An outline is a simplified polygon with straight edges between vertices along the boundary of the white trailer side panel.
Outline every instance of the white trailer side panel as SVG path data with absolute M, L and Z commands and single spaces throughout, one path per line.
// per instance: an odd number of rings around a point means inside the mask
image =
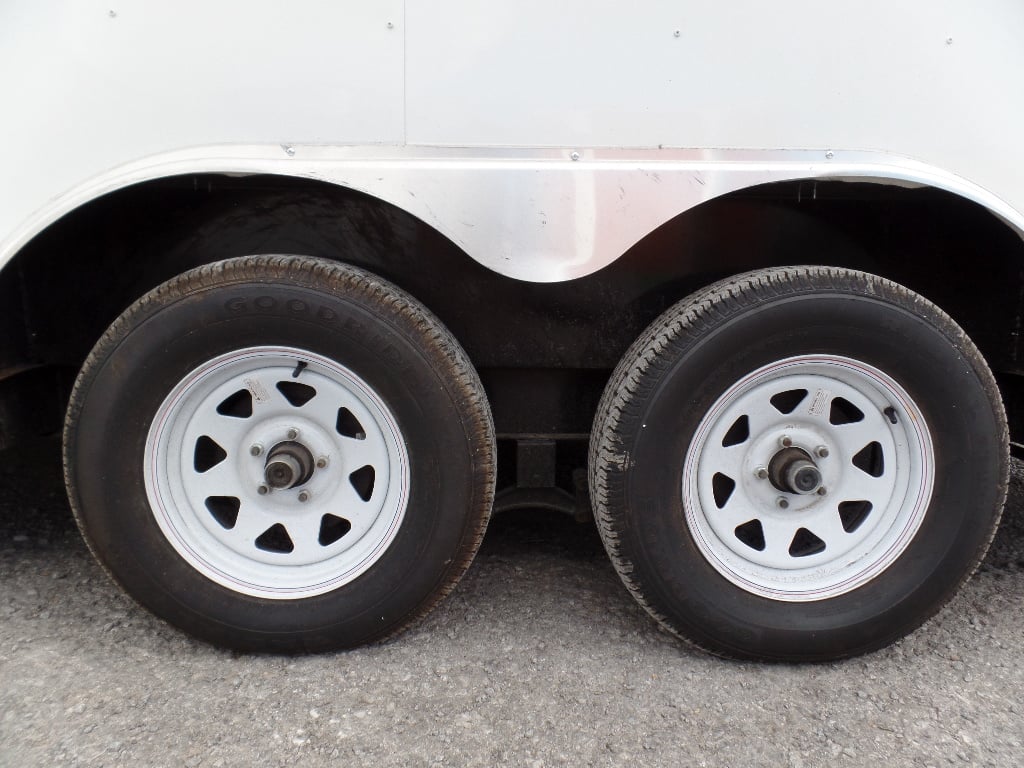
M 534 0 L 482 6 L 472 0 L 408 3 L 407 140 L 413 144 L 495 146 L 638 147 L 877 150 L 905 156 L 968 178 L 1022 208 L 1024 204 L 1024 145 L 1016 137 L 1024 136 L 1024 4 L 1013 0 L 893 2 L 886 0 L 823 3 L 812 0 L 701 0 L 675 3 L 565 2 Z
M 977 201 L 1024 230 L 1024 111 L 1019 82 L 1024 66 L 1024 5 L 1014 0 L 814 3 L 809 0 L 713 2 L 541 2 L 477 3 L 464 0 L 245 2 L 10 2 L 0 5 L 0 144 L 7 149 L 0 192 L 0 266 L 43 227 L 97 195 L 131 183 L 183 172 L 278 173 L 328 180 L 387 199 L 437 228 L 487 267 L 524 280 L 564 280 L 600 269 L 665 220 L 713 196 L 766 181 L 800 178 L 855 178 L 939 186 Z

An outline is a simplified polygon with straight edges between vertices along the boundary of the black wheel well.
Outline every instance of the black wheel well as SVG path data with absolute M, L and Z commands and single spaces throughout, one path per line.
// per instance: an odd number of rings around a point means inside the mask
M 626 348 L 659 313 L 690 292 L 724 276 L 763 267 L 793 264 L 821 264 L 860 269 L 887 277 L 923 294 L 951 314 L 970 334 L 1007 388 L 1015 388 L 1019 367 L 1024 243 L 1007 225 L 976 204 L 942 191 L 859 183 L 805 181 L 765 185 L 717 198 L 671 219 L 601 271 L 567 283 L 539 284 L 507 279 L 479 265 L 447 238 L 406 212 L 367 195 L 319 181 L 272 176 L 203 176 L 175 177 L 138 185 L 101 197 L 57 221 L 28 244 L 0 274 L 2 307 L 22 310 L 0 313 L 0 370 L 33 363 L 60 366 L 72 377 L 105 327 L 143 292 L 189 268 L 227 257 L 259 253 L 294 253 L 338 259 L 367 268 L 404 288 L 437 314 L 466 348 L 488 387 L 500 433 L 586 434 L 603 381 Z
M 611 281 L 615 272 L 650 273 L 653 285 L 647 303 L 670 303 L 691 291 L 726 276 L 758 268 L 802 264 L 817 264 L 858 269 L 885 277 L 918 292 L 945 310 L 966 330 L 996 370 L 1017 372 L 1022 354 L 1018 344 L 1024 289 L 1024 241 L 1012 228 L 978 204 L 935 188 L 909 188 L 871 183 L 804 181 L 762 185 L 718 198 L 678 216 L 650 234 L 607 270 Z
M 281 176 L 192 175 L 166 178 L 134 185 L 96 199 L 60 219 L 34 238 L 0 275 L 2 282 L 19 282 L 31 357 L 38 360 L 77 367 L 108 324 L 146 291 L 191 268 L 222 259 L 260 253 L 291 253 L 332 258 L 365 267 L 401 285 L 407 276 L 426 269 L 425 250 L 445 270 L 483 269 L 445 238 L 409 214 L 372 196 L 324 182 Z

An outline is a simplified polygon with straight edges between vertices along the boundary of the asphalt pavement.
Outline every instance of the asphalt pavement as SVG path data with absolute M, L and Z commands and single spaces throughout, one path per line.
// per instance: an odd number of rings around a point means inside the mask
M 476 562 L 452 596 L 416 628 L 385 644 L 337 654 L 294 658 L 232 654 L 195 641 L 145 613 L 120 593 L 92 560 L 77 532 L 63 495 L 55 440 L 0 454 L 0 766 L 704 766 L 1018 766 L 1024 759 L 1024 467 L 1015 462 L 1007 512 L 987 560 L 955 601 L 921 630 L 884 651 L 838 664 L 765 665 L 724 661 L 691 649 L 659 630 L 627 594 L 607 560 L 594 529 L 551 514 L 512 514 L 495 519 Z

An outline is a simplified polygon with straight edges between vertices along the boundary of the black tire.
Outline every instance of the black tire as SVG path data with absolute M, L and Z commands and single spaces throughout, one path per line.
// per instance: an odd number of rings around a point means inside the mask
M 599 530 L 616 569 L 635 598 L 668 630 L 706 650 L 728 657 L 770 660 L 811 661 L 847 657 L 881 648 L 921 625 L 945 604 L 979 564 L 998 525 L 1008 481 L 1008 431 L 996 382 L 977 349 L 953 320 L 921 297 L 892 282 L 863 273 L 825 267 L 794 267 L 757 271 L 722 281 L 674 305 L 647 329 L 618 364 L 599 406 L 589 449 L 591 487 Z M 810 365 L 821 354 L 830 366 L 851 359 L 891 377 L 916 405 L 927 429 L 911 424 L 899 427 L 918 436 L 920 477 L 933 470 L 932 491 L 891 492 L 893 515 L 919 516 L 898 547 L 865 556 L 861 581 L 821 582 L 821 599 L 786 583 L 757 560 L 766 549 L 762 521 L 788 531 L 784 510 L 756 507 L 758 481 L 778 498 L 808 506 L 798 514 L 811 515 L 817 500 L 774 486 L 778 475 L 746 470 L 760 438 L 747 421 L 718 442 L 709 437 L 715 414 L 722 414 L 722 426 L 762 393 L 751 384 L 749 397 L 737 382 L 770 381 L 781 360 Z M 706 535 L 733 497 L 755 508 L 750 526 L 740 525 L 718 538 Z M 717 459 L 737 446 L 736 480 L 727 476 L 709 498 L 700 484 Z M 833 456 L 836 471 L 859 482 L 864 456 Z M 803 550 L 806 538 L 789 543 L 788 556 L 825 555 L 830 545 Z M 783 431 L 806 412 L 798 409 L 776 420 Z M 842 519 L 843 530 L 832 538 L 841 549 L 848 520 Z M 855 567 L 840 560 L 833 566 L 840 575 Z M 880 521 L 877 536 L 903 534 L 888 533 Z M 881 464 L 869 474 L 885 478 Z M 844 420 L 828 414 L 829 425 Z
M 490 414 L 479 379 L 462 349 L 435 317 L 401 290 L 362 270 L 323 260 L 291 256 L 253 256 L 212 264 L 187 272 L 154 290 L 126 310 L 99 341 L 83 367 L 72 393 L 64 434 L 65 477 L 72 508 L 90 548 L 115 580 L 136 600 L 164 620 L 210 643 L 245 651 L 315 652 L 358 645 L 392 636 L 421 617 L 449 593 L 469 565 L 483 537 L 493 499 L 495 444 Z M 216 582 L 185 560 L 162 530 L 146 488 L 150 480 L 143 459 L 155 414 L 167 408 L 165 398 L 195 370 L 222 355 L 265 346 L 302 350 L 354 373 L 394 417 L 396 439 L 383 427 L 380 438 L 390 468 L 376 480 L 385 496 L 375 498 L 373 472 L 360 490 L 393 516 L 381 523 L 381 544 L 355 564 L 364 569 L 351 578 L 338 576 L 326 592 L 250 593 Z M 317 481 L 329 488 L 356 483 L 340 452 Z M 365 426 L 343 427 L 340 412 L 334 432 L 367 445 Z M 351 521 L 335 522 L 325 545 L 323 521 L 320 546 L 335 546 Z M 259 544 L 259 550 L 285 554 L 294 535 L 285 520 L 286 544 Z M 259 497 L 293 504 L 301 486 Z M 389 464 L 404 439 L 404 464 Z M 340 481 L 325 474 L 336 467 Z

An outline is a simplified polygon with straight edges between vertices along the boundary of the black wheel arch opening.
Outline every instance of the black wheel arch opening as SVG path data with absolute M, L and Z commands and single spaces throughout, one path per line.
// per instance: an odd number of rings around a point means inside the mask
M 373 197 L 324 182 L 275 176 L 189 175 L 146 182 L 104 196 L 63 217 L 31 240 L 1 272 L 0 371 L 50 365 L 66 373 L 55 381 L 69 381 L 107 325 L 142 293 L 187 269 L 224 258 L 257 253 L 292 253 L 337 259 L 375 272 L 412 294 L 442 320 L 467 351 L 489 391 L 499 434 L 579 435 L 587 433 L 604 381 L 622 354 L 648 323 L 679 298 L 724 276 L 758 268 L 794 264 L 819 264 L 864 270 L 901 283 L 941 306 L 969 333 L 999 377 L 1016 440 L 1024 438 L 1024 408 L 1016 406 L 1024 354 L 1020 338 L 1024 301 L 1024 243 L 1011 228 L 980 206 L 946 192 L 866 183 L 803 181 L 762 185 L 720 197 L 680 214 L 643 238 L 612 264 L 591 275 L 564 283 L 529 283 L 500 276 L 479 264 L 443 235 L 406 212 Z

